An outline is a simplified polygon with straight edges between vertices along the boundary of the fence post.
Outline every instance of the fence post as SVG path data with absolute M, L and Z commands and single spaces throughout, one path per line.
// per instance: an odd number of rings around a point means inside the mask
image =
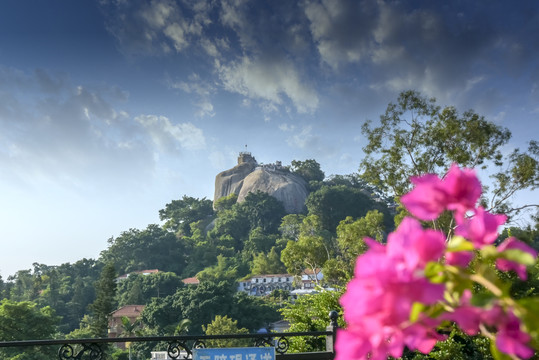
M 326 329 L 327 331 L 331 331 L 333 335 L 329 336 L 326 336 L 326 351 L 331 352 L 335 355 L 335 345 L 338 325 L 337 321 L 338 317 L 338 312 L 333 310 L 329 312 L 330 324 Z

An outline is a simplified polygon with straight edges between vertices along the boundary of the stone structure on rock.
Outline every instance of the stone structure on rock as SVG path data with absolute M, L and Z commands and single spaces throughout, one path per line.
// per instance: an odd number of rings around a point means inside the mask
M 214 204 L 220 198 L 234 193 L 238 195 L 238 202 L 243 201 L 249 192 L 254 192 L 261 191 L 269 194 L 282 202 L 285 208 L 288 213 L 301 213 L 305 208 L 305 201 L 308 194 L 307 185 L 303 178 L 295 174 L 291 173 L 288 169 L 283 167 L 280 160 L 273 164 L 258 164 L 255 158 L 248 152 L 240 152 L 237 165 L 231 169 L 223 171 L 216 176 L 215 185 Z

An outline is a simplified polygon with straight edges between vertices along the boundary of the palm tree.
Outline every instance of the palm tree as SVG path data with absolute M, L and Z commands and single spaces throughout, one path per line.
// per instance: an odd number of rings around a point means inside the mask
M 129 337 L 134 336 L 138 336 L 140 335 L 140 331 L 138 330 L 140 326 L 140 322 L 137 318 L 132 324 L 130 320 L 127 316 L 122 316 L 121 319 L 122 325 L 122 329 L 121 336 Z M 131 351 L 130 342 L 126 342 L 126 347 L 128 347 L 129 351 L 129 360 L 131 360 Z

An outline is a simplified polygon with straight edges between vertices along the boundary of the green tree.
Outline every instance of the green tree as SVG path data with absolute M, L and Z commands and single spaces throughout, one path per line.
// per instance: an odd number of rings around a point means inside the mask
M 41 339 L 52 339 L 56 333 L 57 329 L 58 318 L 51 307 L 38 308 L 35 303 L 27 301 L 19 302 L 5 299 L 0 302 L 0 341 L 36 340 Z M 17 359 L 44 360 L 55 357 L 55 349 L 40 347 L 42 348 L 26 348 L 22 351 L 21 348 L 0 348 L 0 358 L 8 360 Z
M 206 335 L 214 335 L 237 334 L 249 334 L 248 329 L 244 328 L 238 328 L 238 321 L 230 318 L 226 316 L 216 315 L 212 322 L 202 327 L 203 330 Z M 211 347 L 221 348 L 222 347 L 244 347 L 248 345 L 250 339 L 221 339 L 219 340 L 208 340 L 208 346 Z
M 521 189 L 535 189 L 539 184 L 539 147 L 535 141 L 531 141 L 527 153 L 522 153 L 518 149 L 504 158 L 501 151 L 502 146 L 507 143 L 511 136 L 509 130 L 496 125 L 471 110 L 461 114 L 455 108 L 450 106 L 443 108 L 437 105 L 435 98 L 428 98 L 415 91 L 410 90 L 400 93 L 396 103 L 390 103 L 384 114 L 380 116 L 379 126 L 373 127 L 370 120 L 363 125 L 362 132 L 367 138 L 367 144 L 363 149 L 366 155 L 360 166 L 361 176 L 367 182 L 398 198 L 411 189 L 410 177 L 430 173 L 444 176 L 452 162 L 468 168 L 479 167 L 493 173 L 495 185 L 489 195 L 483 202 L 490 211 L 515 214 L 524 208 L 511 207 L 510 198 Z
M 334 248 L 333 240 L 331 234 L 323 228 L 322 223 L 319 217 L 315 215 L 309 215 L 303 220 L 298 241 L 288 241 L 286 248 L 281 253 L 281 259 L 289 273 L 297 275 L 303 273 L 305 269 L 311 270 L 315 275 L 315 281 L 318 282 L 317 275 L 321 270 L 327 260 L 331 259 Z
M 227 196 L 224 196 L 218 199 L 215 203 L 214 207 L 217 212 L 222 211 L 227 209 L 231 209 L 233 205 L 237 203 L 237 200 L 238 196 L 236 193 L 232 193 Z
M 284 239 L 298 241 L 299 237 L 301 226 L 306 215 L 298 214 L 289 214 L 284 216 L 279 227 L 279 231 Z
M 251 192 L 247 195 L 242 203 L 238 204 L 246 215 L 250 225 L 250 229 L 261 228 L 264 233 L 276 233 L 281 222 L 282 217 L 286 215 L 284 205 L 277 199 L 265 192 L 258 191 L 256 192 Z
M 187 236 L 191 236 L 191 231 L 190 224 L 197 221 L 207 219 L 211 217 L 214 214 L 212 201 L 205 198 L 199 199 L 184 195 L 181 200 L 174 200 L 170 203 L 166 204 L 165 209 L 161 209 L 159 212 L 160 221 L 165 221 L 164 228 L 172 230 L 174 232 L 178 232 L 182 235 Z
M 335 291 L 323 290 L 317 293 L 300 296 L 295 302 L 287 304 L 284 308 L 280 310 L 284 319 L 290 322 L 290 327 L 289 331 L 294 332 L 325 331 L 327 326 L 330 325 L 329 312 L 334 310 L 339 313 L 338 323 L 341 328 L 345 325 L 342 316 L 342 309 L 339 303 L 339 299 L 344 292 L 344 289 L 339 289 Z M 325 341 L 324 337 L 317 338 L 309 337 L 294 337 L 290 339 L 290 348 L 291 352 L 304 352 L 321 351 L 325 350 Z
M 385 235 L 383 220 L 383 214 L 375 210 L 368 212 L 365 216 L 355 221 L 352 217 L 348 217 L 341 222 L 337 228 L 337 256 L 329 260 L 325 264 L 323 270 L 324 278 L 332 283 L 343 285 L 352 278 L 356 259 L 361 254 L 365 252 L 368 248 L 364 240 L 365 237 L 370 237 L 381 243 Z
M 378 210 L 389 215 L 386 204 L 376 202 L 360 190 L 342 185 L 329 186 L 323 185 L 320 189 L 310 194 L 305 202 L 310 215 L 316 215 L 320 217 L 324 228 L 333 232 L 335 231 L 338 224 L 348 216 L 355 218 L 364 217 L 369 210 Z M 388 221 L 385 226 L 391 226 L 391 219 L 387 215 Z
M 260 253 L 254 257 L 251 269 L 251 274 L 255 275 L 266 274 L 278 274 L 285 273 L 286 268 L 280 259 L 280 255 L 277 251 L 275 247 L 272 247 L 270 252 L 268 254 L 264 253 Z
M 108 330 L 108 316 L 116 307 L 115 294 L 116 296 L 116 272 L 113 263 L 109 263 L 104 266 L 101 275 L 96 285 L 96 299 L 89 307 L 93 314 L 91 325 L 92 332 L 95 337 L 106 337 Z
M 101 252 L 101 259 L 104 263 L 113 262 L 120 273 L 128 273 L 148 269 L 159 269 L 165 271 L 170 271 L 180 275 L 185 267 L 186 261 L 185 242 L 177 237 L 172 233 L 163 229 L 159 225 L 153 224 L 149 224 L 145 230 L 132 229 L 124 232 L 117 238 L 111 238 L 108 240 L 109 248 Z
M 304 178 L 307 183 L 311 181 L 323 181 L 325 177 L 325 173 L 321 170 L 320 165 L 316 160 L 312 159 L 308 159 L 304 161 L 292 160 L 291 165 L 291 171 L 296 174 L 297 174 Z

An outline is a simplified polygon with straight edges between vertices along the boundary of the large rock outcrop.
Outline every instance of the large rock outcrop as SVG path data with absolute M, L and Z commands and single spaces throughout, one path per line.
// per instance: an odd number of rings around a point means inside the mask
M 301 177 L 290 172 L 282 168 L 280 163 L 259 166 L 254 158 L 250 153 L 240 153 L 238 160 L 238 165 L 231 169 L 221 172 L 216 176 L 215 187 L 214 204 L 220 198 L 234 193 L 238 195 L 238 202 L 243 201 L 247 195 L 251 192 L 261 191 L 269 194 L 282 202 L 285 208 L 288 213 L 298 213 L 303 211 L 305 207 L 305 200 L 308 194 L 305 180 Z

